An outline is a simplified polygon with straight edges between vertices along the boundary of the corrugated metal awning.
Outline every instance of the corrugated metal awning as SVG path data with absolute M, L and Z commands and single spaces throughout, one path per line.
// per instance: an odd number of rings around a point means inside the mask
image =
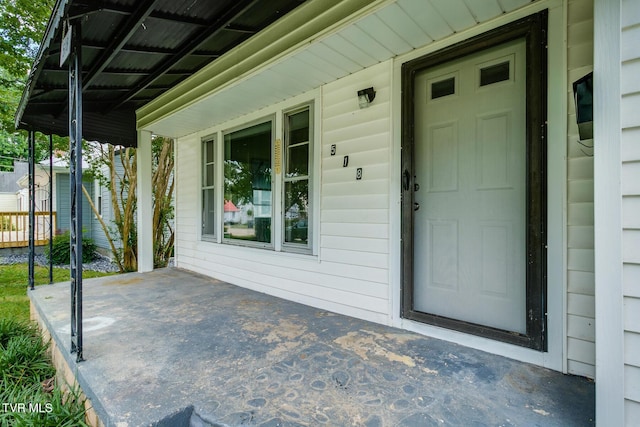
M 113 0 L 91 1 L 58 0 L 54 9 L 16 114 L 16 127 L 51 134 L 68 135 L 68 68 L 60 65 L 60 52 L 62 36 L 68 24 L 79 24 L 81 28 L 83 84 L 83 135 L 85 139 L 124 145 L 136 145 L 136 109 L 165 92 L 272 23 L 306 0 Z

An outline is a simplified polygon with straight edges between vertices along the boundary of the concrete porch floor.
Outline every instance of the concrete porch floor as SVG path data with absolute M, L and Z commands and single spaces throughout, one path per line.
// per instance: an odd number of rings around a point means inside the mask
M 33 305 L 67 360 L 70 367 L 104 425 L 122 427 L 150 425 L 169 426 L 349 426 L 593 426 L 595 390 L 593 382 L 450 343 L 332 313 L 261 294 L 179 269 L 163 269 L 144 274 L 133 273 L 84 281 L 84 362 L 75 364 L 75 355 L 69 355 L 69 283 L 38 287 L 30 293 Z

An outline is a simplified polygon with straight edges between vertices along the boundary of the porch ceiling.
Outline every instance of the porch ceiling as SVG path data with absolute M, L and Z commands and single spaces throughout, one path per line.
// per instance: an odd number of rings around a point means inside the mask
M 161 96 L 138 111 L 138 126 L 162 135 L 179 137 L 210 127 L 292 97 L 417 48 L 445 38 L 453 34 L 512 11 L 532 2 L 532 0 L 486 0 L 482 1 L 456 0 L 398 0 L 376 2 L 370 13 L 345 18 L 343 23 L 329 21 L 331 10 L 325 10 L 326 19 L 321 14 L 315 19 L 327 21 L 325 27 L 340 26 L 333 31 L 326 30 L 323 37 L 316 34 L 306 40 L 301 40 L 296 47 L 280 53 L 278 58 L 238 75 L 234 75 L 232 80 L 220 82 L 217 87 L 212 87 L 211 81 L 219 76 L 214 67 L 200 71 L 201 88 L 208 83 L 207 90 L 201 90 L 187 81 Z M 303 13 L 305 8 L 312 8 L 314 3 L 323 0 L 311 0 L 295 12 Z M 294 20 L 293 13 L 277 24 L 285 25 L 288 18 Z M 293 21 L 289 28 L 298 28 Z
M 16 115 L 16 127 L 61 135 L 68 135 L 68 76 L 66 67 L 59 67 L 60 44 L 64 22 L 69 18 L 79 18 L 82 28 L 84 128 L 83 135 L 86 139 L 125 145 L 136 145 L 136 127 L 167 136 L 178 137 L 201 130 L 294 96 L 483 22 L 526 5 L 533 0 L 238 0 L 103 0 L 97 3 L 78 0 L 58 0 L 54 9 Z M 255 49 L 247 55 L 247 46 Z
M 59 65 L 61 40 L 65 23 L 70 19 L 74 25 L 81 24 L 84 122 L 84 135 L 86 139 L 129 145 L 136 143 L 135 110 L 160 95 L 263 29 L 306 0 L 107 0 L 96 1 L 75 0 L 57 0 L 16 115 L 16 127 L 61 135 L 68 135 L 68 67 Z

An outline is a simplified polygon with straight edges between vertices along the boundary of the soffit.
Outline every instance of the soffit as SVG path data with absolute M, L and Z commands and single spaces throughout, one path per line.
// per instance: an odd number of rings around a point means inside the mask
M 184 106 L 168 110 L 159 117 L 154 117 L 154 107 L 160 112 L 164 98 L 161 96 L 138 112 L 138 126 L 158 134 L 174 137 L 179 137 L 203 130 L 298 95 L 386 60 L 409 52 L 530 4 L 532 0 L 398 0 L 382 2 L 368 14 L 354 18 L 322 37 L 314 37 L 272 62 L 234 77 L 233 84 L 222 84 L 218 87 L 184 102 Z M 182 86 L 178 85 L 172 93 L 178 93 Z M 202 70 L 204 77 L 208 70 Z

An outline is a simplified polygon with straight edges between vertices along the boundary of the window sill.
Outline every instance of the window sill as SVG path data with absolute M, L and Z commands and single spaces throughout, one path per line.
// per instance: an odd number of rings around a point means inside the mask
M 291 248 L 284 248 L 277 252 L 273 246 L 263 246 L 243 244 L 227 240 L 223 240 L 222 242 L 218 242 L 214 239 L 210 239 L 203 236 L 199 242 L 209 245 L 213 245 L 217 248 L 223 248 L 238 253 L 242 252 L 243 253 L 250 252 L 258 256 L 263 255 L 268 257 L 287 258 L 293 258 L 307 261 L 314 260 L 319 260 L 318 254 L 313 254 L 311 250 L 305 251 L 300 250 L 296 251 Z

